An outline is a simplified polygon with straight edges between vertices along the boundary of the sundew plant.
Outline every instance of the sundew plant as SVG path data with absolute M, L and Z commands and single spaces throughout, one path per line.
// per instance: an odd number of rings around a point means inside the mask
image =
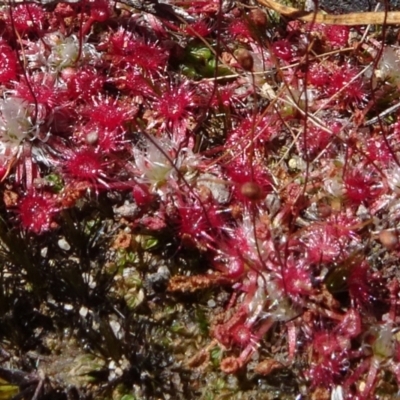
M 12 1 L 0 2 L 0 250 L 0 399 L 225 399 L 391 399 L 400 393 L 399 273 L 400 175 L 400 55 L 398 13 L 387 3 L 365 13 L 339 14 L 341 10 L 267 1 L 192 0 L 155 2 L 126 0 Z

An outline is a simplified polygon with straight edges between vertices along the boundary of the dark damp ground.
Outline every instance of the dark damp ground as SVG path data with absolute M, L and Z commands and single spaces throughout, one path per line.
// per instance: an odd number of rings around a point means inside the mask
M 219 365 L 222 355 L 222 349 L 210 339 L 210 324 L 223 310 L 231 295 L 229 289 L 215 288 L 189 293 L 173 293 L 167 290 L 168 279 L 186 268 L 194 274 L 204 272 L 206 264 L 197 250 L 186 251 L 177 256 L 178 243 L 173 243 L 168 234 L 150 236 L 145 233 L 128 229 L 124 221 L 113 216 L 112 210 L 125 199 L 116 193 L 114 198 L 99 196 L 96 200 L 90 199 L 82 200 L 79 208 L 65 212 L 58 228 L 49 235 L 31 236 L 12 230 L 5 221 L 7 215 L 0 209 L 0 289 L 0 400 L 94 400 L 209 399 L 294 399 L 300 390 L 301 365 L 281 369 L 265 378 L 254 373 L 257 357 L 249 363 L 250 367 L 235 377 L 221 373 Z M 270 347 L 282 333 L 277 326 L 269 334 L 258 357 L 287 352 L 285 345 Z

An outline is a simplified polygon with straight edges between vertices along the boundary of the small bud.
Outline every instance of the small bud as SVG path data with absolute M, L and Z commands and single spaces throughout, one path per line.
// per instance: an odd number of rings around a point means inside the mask
M 250 21 L 258 28 L 264 28 L 267 26 L 268 20 L 266 14 L 261 10 L 257 8 L 250 11 L 249 14 Z
M 234 55 L 237 60 L 239 64 L 243 69 L 248 71 L 252 70 L 254 62 L 253 57 L 249 51 L 248 50 L 243 48 L 240 48 L 235 50 Z
M 253 182 L 247 182 L 242 185 L 240 190 L 242 195 L 248 198 L 249 200 L 254 201 L 259 200 L 263 198 L 263 193 L 262 189 L 257 183 Z

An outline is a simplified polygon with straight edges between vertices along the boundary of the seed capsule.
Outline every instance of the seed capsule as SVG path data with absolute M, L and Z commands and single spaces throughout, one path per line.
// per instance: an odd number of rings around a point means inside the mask
M 240 190 L 242 195 L 248 198 L 249 200 L 254 201 L 259 200 L 263 198 L 263 192 L 261 186 L 254 182 L 247 182 L 242 185 Z
M 249 16 L 250 19 L 257 28 L 266 28 L 268 21 L 267 16 L 264 12 L 259 9 L 254 9 L 250 11 Z
M 244 70 L 251 71 L 253 67 L 254 62 L 253 57 L 250 52 L 247 49 L 241 48 L 235 50 L 234 55 L 234 56 L 237 60 L 237 61 Z

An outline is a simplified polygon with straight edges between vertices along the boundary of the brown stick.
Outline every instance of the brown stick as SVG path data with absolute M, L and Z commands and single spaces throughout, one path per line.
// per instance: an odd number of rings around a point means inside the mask
M 286 17 L 294 19 L 299 19 L 303 21 L 336 25 L 345 25 L 349 26 L 374 24 L 378 25 L 389 24 L 400 24 L 400 12 L 396 11 L 383 12 L 369 12 L 351 13 L 339 15 L 325 14 L 320 12 L 306 11 L 283 5 L 273 0 L 257 0 L 258 3 L 281 14 Z

